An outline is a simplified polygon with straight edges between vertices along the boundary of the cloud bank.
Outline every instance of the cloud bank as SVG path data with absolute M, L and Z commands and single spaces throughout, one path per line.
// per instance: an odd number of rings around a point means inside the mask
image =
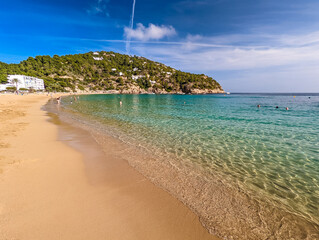
M 233 91 L 246 91 L 248 83 L 250 91 L 272 91 L 319 92 L 319 32 L 311 32 L 298 35 L 276 35 L 254 34 L 222 35 L 215 37 L 208 37 L 197 35 L 193 36 L 189 35 L 185 38 L 177 42 L 135 42 L 131 49 L 138 55 L 142 55 L 167 64 L 182 70 L 200 73 L 205 73 L 216 77 L 226 89 Z
M 317 32 L 306 35 L 298 36 L 268 36 L 268 39 L 264 36 L 255 36 L 256 42 L 251 35 L 223 36 L 219 36 L 216 38 L 207 38 L 198 35 L 194 36 L 190 36 L 178 42 L 159 42 L 155 45 L 151 42 L 134 42 L 134 51 L 145 54 L 154 57 L 168 59 L 176 65 L 186 68 L 193 71 L 196 70 L 202 71 L 213 70 L 217 71 L 222 70 L 244 70 L 271 67 L 289 66 L 294 65 L 298 66 L 305 65 L 310 66 L 319 63 L 319 45 Z M 221 44 L 223 38 L 228 38 L 228 44 Z M 140 40 L 144 37 L 142 35 L 135 38 Z M 264 38 L 264 43 L 258 40 Z M 153 44 L 151 47 L 146 44 Z M 145 37 L 144 40 L 149 38 Z
M 132 29 L 127 27 L 124 28 L 124 34 L 127 39 L 133 39 L 141 41 L 158 40 L 162 39 L 166 37 L 170 37 L 176 35 L 176 32 L 174 28 L 175 27 L 162 25 L 161 26 L 150 24 L 146 28 L 143 24 L 139 23 L 138 23 L 136 28 Z

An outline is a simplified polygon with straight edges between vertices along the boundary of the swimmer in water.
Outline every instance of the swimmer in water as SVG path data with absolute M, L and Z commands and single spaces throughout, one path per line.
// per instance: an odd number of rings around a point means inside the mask
M 260 108 L 260 104 L 258 104 L 257 107 Z
M 286 106 L 286 110 L 289 110 L 288 106 L 287 108 Z
M 276 110 L 277 109 L 280 107 L 276 106 Z

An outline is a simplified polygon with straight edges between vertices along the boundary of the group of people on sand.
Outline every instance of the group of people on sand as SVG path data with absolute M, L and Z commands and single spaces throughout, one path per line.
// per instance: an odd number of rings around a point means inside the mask
M 259 104 L 256 106 L 259 108 L 262 106 Z M 278 106 L 274 107 L 277 109 L 280 107 Z M 289 108 L 287 107 L 284 109 L 289 110 Z

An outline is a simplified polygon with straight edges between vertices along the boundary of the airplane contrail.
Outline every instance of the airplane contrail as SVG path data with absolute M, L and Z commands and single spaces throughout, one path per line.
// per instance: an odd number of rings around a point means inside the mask
M 135 6 L 136 0 L 133 0 L 132 12 L 130 24 L 130 28 L 132 31 L 134 24 L 134 20 L 135 10 Z M 126 41 L 126 49 L 128 55 L 130 51 L 130 46 L 131 38 L 130 34 L 129 34 Z

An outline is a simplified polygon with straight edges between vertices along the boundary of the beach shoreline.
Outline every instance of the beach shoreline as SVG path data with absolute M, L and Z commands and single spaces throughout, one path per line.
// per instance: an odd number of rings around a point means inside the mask
M 2 172 L 0 176 L 0 190 L 2 196 L 0 202 L 0 239 L 159 239 L 218 239 L 208 233 L 206 229 L 201 225 L 197 216 L 183 204 L 166 192 L 153 184 L 126 163 L 120 156 L 121 149 L 113 150 L 117 147 L 110 142 L 111 150 L 106 156 L 84 130 L 80 130 L 61 122 L 53 116 L 49 116 L 41 107 L 51 98 L 44 95 L 4 95 L 0 96 L 1 117 L 1 132 L 0 165 Z
M 27 96 L 7 95 L 0 96 L 0 113 L 7 113 L 2 115 L 2 129 L 3 135 L 0 140 L 0 169 L 0 191 L 6 193 L 0 203 L 0 225 L 4 226 L 0 231 L 0 239 L 99 239 L 103 236 L 112 239 L 219 239 L 215 235 L 225 239 L 259 239 L 267 237 L 273 239 L 318 239 L 318 227 L 299 217 L 282 209 L 278 209 L 248 193 L 216 176 L 204 176 L 202 170 L 185 168 L 177 162 L 167 161 L 142 153 L 137 149 L 131 147 L 103 131 L 103 127 L 95 123 L 93 128 L 89 122 L 77 115 L 67 113 L 63 114 L 63 106 L 56 112 L 49 107 L 57 108 L 54 98 L 64 94 L 56 94 L 50 102 L 50 96 L 32 94 Z
M 147 149 L 125 140 L 124 136 L 115 130 L 112 126 L 108 126 L 89 116 L 75 112 L 64 111 L 62 107 L 59 112 L 59 116 L 65 121 L 77 126 L 90 132 L 101 146 L 106 146 L 106 152 L 109 141 L 115 142 L 119 142 L 119 145 L 132 145 L 132 148 L 128 147 L 120 155 L 133 167 L 149 179 L 156 185 L 167 191 L 186 205 L 199 217 L 203 225 L 213 234 L 226 239 L 262 239 L 266 238 L 281 239 L 315 239 L 319 238 L 317 225 L 292 211 L 270 201 L 258 192 L 251 192 L 235 183 L 231 181 L 227 175 L 219 176 L 217 173 L 207 174 L 193 164 L 185 166 L 184 162 L 173 158 L 158 158 L 155 152 L 147 153 Z M 71 99 L 66 99 L 63 102 L 67 103 Z M 95 110 L 102 111 L 100 108 Z

